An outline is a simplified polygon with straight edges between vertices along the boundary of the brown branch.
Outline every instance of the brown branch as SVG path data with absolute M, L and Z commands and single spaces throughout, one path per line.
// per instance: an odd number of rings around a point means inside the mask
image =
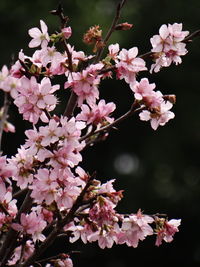
M 104 44 L 99 50 L 95 58 L 94 63 L 97 63 L 100 59 L 102 55 L 104 49 L 110 37 L 115 30 L 116 25 L 117 25 L 121 15 L 121 11 L 126 1 L 127 0 L 121 0 L 118 4 L 116 9 L 116 13 L 111 25 L 103 41 L 103 45 Z
M 113 122 L 112 123 L 105 126 L 93 132 L 91 132 L 80 138 L 79 141 L 83 141 L 94 135 L 96 135 L 104 132 L 108 132 L 108 130 L 109 130 L 126 119 L 132 115 L 136 112 L 141 110 L 145 107 L 140 107 L 137 101 L 135 101 L 128 112 L 127 112 L 118 118 Z
M 4 206 L 1 202 L 0 204 L 0 210 L 4 212 L 6 214 L 4 215 L 10 216 L 9 212 L 7 210 L 5 206 L 4 208 Z
M 63 116 L 66 116 L 69 120 L 73 115 L 73 113 L 76 107 L 77 103 L 78 96 L 75 94 L 76 93 L 72 91 L 69 99 L 65 110 Z
M 196 30 L 196 31 L 192 33 L 183 40 L 182 42 L 187 43 L 187 42 L 191 42 L 193 38 L 194 39 L 196 37 L 200 36 L 200 30 Z

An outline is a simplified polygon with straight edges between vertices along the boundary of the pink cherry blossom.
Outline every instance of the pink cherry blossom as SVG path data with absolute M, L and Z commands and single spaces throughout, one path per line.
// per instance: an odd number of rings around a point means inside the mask
M 10 93 L 11 97 L 14 98 L 17 96 L 17 90 L 20 85 L 20 81 L 16 78 L 12 76 L 11 76 L 10 72 L 5 64 L 2 68 L 2 70 L 0 72 L 0 89 L 4 91 L 5 92 Z
M 145 61 L 142 59 L 137 57 L 138 52 L 138 48 L 136 47 L 134 47 L 128 50 L 123 48 L 120 52 L 117 58 L 116 62 L 117 74 L 119 79 L 125 79 L 126 82 L 130 84 L 135 82 L 136 78 L 136 75 L 138 72 L 147 70 L 146 66 L 145 65 Z
M 106 104 L 105 101 L 104 99 L 100 100 L 98 104 L 93 106 L 92 109 L 84 103 L 81 107 L 82 112 L 77 115 L 76 119 L 79 120 L 86 121 L 87 125 L 91 123 L 96 125 L 100 123 L 107 122 L 112 123 L 114 119 L 108 116 L 115 110 L 116 107 L 114 103 L 112 102 Z
M 28 258 L 34 251 L 35 250 L 34 245 L 31 240 L 27 240 L 29 241 L 26 241 L 26 243 L 23 248 L 23 255 L 22 252 L 22 245 L 17 247 L 18 248 L 15 248 L 13 255 L 12 255 L 10 260 L 8 261 L 8 265 L 15 265 L 20 259 L 22 254 L 22 259 L 24 260 L 28 259 Z
M 169 221 L 168 221 L 164 219 L 158 219 L 157 224 L 158 229 L 156 229 L 157 236 L 156 241 L 156 246 L 160 246 L 163 239 L 166 242 L 171 242 L 173 239 L 174 234 L 179 231 L 178 228 L 180 226 L 181 220 L 179 219 L 173 219 Z
M 49 205 L 56 199 L 56 196 L 58 191 L 59 185 L 57 182 L 57 174 L 56 170 L 51 170 L 51 172 L 50 173 L 48 169 L 39 169 L 36 175 L 32 185 L 29 187 L 33 190 L 32 191 L 31 195 L 33 199 L 34 198 L 37 203 L 42 203 L 45 199 L 46 204 Z
M 182 24 L 174 23 L 173 25 L 169 24 L 168 25 L 168 26 L 165 24 L 160 27 L 159 31 L 159 35 L 155 35 L 150 39 L 152 46 L 153 47 L 151 51 L 155 53 L 154 57 L 155 59 L 155 64 L 152 64 L 150 72 L 154 71 L 157 72 L 159 71 L 161 67 L 169 67 L 173 61 L 176 65 L 181 63 L 182 61 L 181 56 L 185 55 L 187 52 L 186 47 L 185 49 L 186 44 L 182 42 L 184 39 L 189 33 L 188 31 L 182 31 Z
M 80 107 L 86 99 L 87 104 L 92 107 L 95 103 L 96 99 L 100 98 L 99 97 L 98 85 L 99 85 L 101 77 L 101 75 L 98 75 L 98 70 L 99 70 L 103 68 L 103 64 L 102 63 L 98 63 L 98 64 L 91 65 L 81 72 L 74 72 L 69 76 L 68 80 L 65 84 L 65 88 L 71 87 L 73 91 L 77 94 L 78 98 L 78 106 Z
M 146 96 L 146 98 L 151 95 L 154 94 L 153 91 L 155 88 L 155 84 L 150 84 L 147 78 L 142 78 L 140 82 L 137 82 L 137 81 L 133 84 L 130 85 L 130 87 L 134 93 L 134 95 L 135 99 L 139 100 L 139 101 L 145 98 Z
M 18 153 L 10 159 L 8 160 L 9 164 L 15 168 L 17 170 L 16 171 L 12 177 L 13 180 L 17 182 L 17 186 L 21 188 L 22 189 L 26 188 L 28 184 L 31 184 L 33 180 L 33 176 L 32 172 L 34 164 L 34 159 L 35 161 L 34 155 L 31 150 L 25 149 L 22 145 L 21 148 L 18 149 Z
M 27 234 L 31 235 L 34 242 L 35 242 L 38 240 L 43 241 L 45 240 L 45 236 L 42 233 L 47 224 L 46 223 L 40 216 L 36 214 L 37 213 L 33 211 L 29 214 L 22 213 L 20 219 L 20 224 L 16 223 L 14 223 L 12 224 L 12 228 L 17 231 L 21 231 L 25 234 Z
M 119 243 L 124 243 L 124 242 L 129 246 L 137 247 L 138 245 L 139 240 L 144 240 L 146 236 L 151 235 L 153 235 L 153 230 L 149 224 L 153 222 L 154 221 L 151 217 L 147 215 L 143 215 L 140 210 L 139 210 L 137 214 L 130 215 L 129 217 L 125 217 L 122 224 L 122 231 L 123 235 L 121 235 L 121 237 L 119 241 Z
M 65 39 L 69 39 L 70 38 L 72 34 L 72 30 L 71 27 L 66 27 L 62 29 L 61 30 L 61 31 Z
M 109 55 L 113 60 L 117 60 L 117 57 L 120 50 L 119 45 L 117 42 L 116 44 L 112 44 L 108 46 L 109 54 Z
M 47 45 L 50 40 L 48 32 L 48 30 L 47 26 L 43 20 L 40 20 L 40 22 L 41 30 L 35 27 L 36 28 L 31 28 L 28 32 L 31 37 L 33 38 L 29 43 L 29 47 L 32 48 L 37 47 L 41 45 L 42 47 L 42 48 L 47 46 Z
M 174 118 L 175 117 L 174 113 L 170 111 L 173 105 L 168 100 L 166 103 L 164 100 L 158 108 L 156 112 L 153 111 L 153 112 L 147 110 L 143 110 L 139 115 L 141 120 L 146 121 L 150 120 L 151 126 L 155 131 L 159 125 L 162 126 L 166 124 L 169 120 Z
M 21 86 L 18 90 L 19 93 L 14 102 L 16 104 L 19 109 L 19 113 L 23 114 L 23 119 L 28 120 L 34 124 L 38 122 L 39 118 L 43 121 L 47 123 L 48 119 L 45 113 L 45 111 L 49 112 L 53 110 L 55 108 L 57 101 L 56 97 L 52 94 L 59 89 L 59 85 L 56 85 L 52 86 L 49 78 L 43 78 L 40 84 L 38 84 L 36 79 L 33 75 L 30 80 L 28 78 L 24 77 L 21 78 Z

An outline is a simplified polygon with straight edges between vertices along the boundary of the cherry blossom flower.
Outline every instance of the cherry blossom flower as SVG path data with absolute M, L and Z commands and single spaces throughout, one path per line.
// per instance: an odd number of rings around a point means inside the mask
M 108 46 L 109 54 L 108 54 L 113 60 L 117 60 L 117 57 L 120 50 L 119 45 L 117 42 L 116 44 L 112 44 Z
M 101 77 L 101 75 L 98 75 L 97 71 L 103 68 L 104 65 L 101 63 L 97 63 L 99 64 L 93 64 L 91 65 L 81 72 L 74 72 L 69 76 L 68 80 L 65 84 L 65 88 L 71 87 L 73 91 L 77 94 L 78 98 L 78 106 L 80 107 L 83 103 L 86 99 L 87 104 L 92 107 L 95 103 L 96 99 L 100 98 L 99 97 L 98 85 L 99 85 Z
M 4 91 L 5 92 L 10 93 L 11 97 L 14 98 L 17 96 L 17 89 L 18 89 L 20 85 L 20 81 L 16 78 L 11 76 L 10 72 L 5 64 L 2 68 L 2 70 L 0 72 L 0 89 Z
M 157 227 L 156 232 L 157 236 L 156 241 L 156 246 L 160 246 L 162 244 L 162 240 L 164 240 L 166 242 L 171 242 L 173 239 L 174 234 L 179 231 L 178 228 L 180 226 L 181 220 L 179 219 L 173 219 L 169 221 L 168 221 L 164 219 L 158 219 L 156 222 Z
M 66 28 L 62 28 L 61 31 L 65 39 L 69 39 L 70 38 L 72 34 L 72 30 L 71 27 L 64 27 Z
M 24 77 L 21 78 L 21 86 L 18 90 L 19 93 L 14 102 L 19 109 L 19 113 L 23 114 L 23 119 L 28 120 L 34 124 L 38 123 L 39 117 L 43 122 L 48 122 L 48 119 L 45 113 L 45 111 L 51 112 L 49 111 L 51 111 L 55 108 L 57 101 L 56 97 L 52 94 L 59 89 L 59 85 L 56 85 L 52 86 L 49 78 L 44 77 L 39 85 L 36 80 L 36 79 L 33 75 L 30 80 L 28 78 Z
M 153 112 L 147 110 L 143 110 L 139 115 L 140 119 L 144 121 L 146 121 L 150 120 L 151 126 L 155 131 L 159 125 L 162 126 L 166 124 L 169 120 L 174 118 L 175 117 L 174 113 L 170 111 L 173 105 L 168 100 L 167 102 L 163 101 L 156 111 L 155 109 Z
M 154 219 L 147 215 L 143 215 L 140 210 L 139 210 L 137 214 L 134 214 L 124 218 L 122 225 L 122 230 L 123 236 L 122 234 L 118 242 L 121 244 L 125 242 L 128 246 L 130 246 L 137 247 L 138 245 L 139 240 L 144 240 L 146 236 L 151 235 L 153 235 L 153 230 L 149 224 L 153 222 L 155 220 Z
M 8 265 L 15 265 L 20 259 L 22 254 L 22 259 L 24 260 L 28 259 L 28 258 L 34 251 L 35 250 L 34 245 L 31 240 L 27 240 L 29 241 L 26 241 L 26 243 L 23 248 L 23 255 L 22 252 L 22 245 L 17 247 L 18 248 L 15 248 L 14 252 L 9 261 L 8 260 Z
M 147 70 L 146 66 L 145 65 L 145 61 L 137 56 L 138 52 L 138 48 L 136 47 L 134 47 L 128 50 L 123 48 L 120 52 L 117 58 L 116 62 L 117 74 L 119 79 L 125 79 L 125 81 L 129 84 L 134 83 L 136 79 L 136 75 L 138 72 Z
M 17 171 L 16 167 L 12 164 L 9 163 L 9 160 L 7 163 L 6 156 L 1 156 L 0 159 L 0 180 L 6 180 L 7 182 L 7 178 L 11 177 L 11 176 L 15 175 L 16 171 Z
M 150 84 L 147 78 L 142 78 L 140 82 L 137 82 L 137 81 L 133 84 L 130 85 L 130 87 L 134 93 L 134 95 L 135 99 L 139 100 L 139 101 L 153 94 L 153 90 L 155 89 L 155 84 Z
M 85 104 L 82 105 L 81 108 L 82 111 L 76 117 L 77 121 L 78 120 L 86 121 L 87 124 L 93 123 L 92 124 L 96 125 L 100 123 L 109 122 L 107 123 L 112 123 L 114 119 L 109 117 L 110 113 L 111 113 L 114 111 L 116 107 L 114 103 L 112 102 L 106 104 L 105 101 L 104 99 L 100 100 L 98 104 L 93 106 L 92 109 L 90 108 Z
M 22 145 L 21 148 L 18 149 L 18 153 L 10 159 L 8 160 L 9 164 L 15 168 L 16 170 L 17 171 L 13 174 L 12 179 L 17 182 L 17 186 L 21 188 L 22 189 L 26 188 L 28 184 L 31 184 L 33 180 L 33 176 L 32 172 L 35 161 L 34 155 L 33 154 L 31 150 L 25 149 Z
M 12 228 L 17 231 L 19 231 L 32 236 L 33 242 L 35 242 L 38 240 L 43 241 L 45 240 L 45 236 L 42 233 L 47 224 L 40 216 L 36 214 L 37 213 L 33 211 L 29 214 L 22 213 L 20 219 L 20 224 L 16 223 L 14 223 L 12 224 Z
M 35 178 L 32 185 L 30 187 L 32 190 L 31 197 L 34 198 L 37 203 L 42 203 L 45 199 L 45 203 L 48 205 L 50 205 L 55 199 L 56 201 L 56 196 L 58 191 L 59 185 L 57 182 L 57 174 L 56 170 L 51 170 L 51 172 L 47 169 L 39 169 L 36 175 L 34 176 Z
M 154 52 L 155 64 L 152 64 L 150 72 L 155 71 L 153 72 L 157 72 L 159 71 L 161 67 L 169 67 L 173 61 L 176 65 L 181 63 L 182 61 L 181 56 L 185 55 L 187 52 L 186 47 L 185 49 L 186 44 L 182 42 L 184 39 L 189 33 L 188 31 L 182 31 L 182 24 L 174 23 L 173 25 L 169 24 L 168 25 L 168 26 L 165 24 L 160 27 L 159 31 L 159 35 L 155 35 L 150 39 L 152 46 L 153 47 L 151 51 Z
M 8 76 L 9 75 L 9 71 L 6 65 L 4 65 L 1 70 L 0 73 L 0 88 L 2 89 L 3 86 L 2 85 L 5 80 Z
M 47 45 L 50 40 L 48 32 L 48 30 L 47 26 L 43 20 L 40 20 L 41 31 L 39 28 L 32 28 L 28 31 L 29 35 L 33 38 L 29 43 L 29 47 L 32 48 L 37 47 L 41 45 L 42 47 L 42 48 L 47 46 Z

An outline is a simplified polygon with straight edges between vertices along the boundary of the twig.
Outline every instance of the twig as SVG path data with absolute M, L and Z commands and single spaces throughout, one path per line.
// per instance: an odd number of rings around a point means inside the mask
M 200 30 L 196 30 L 196 31 L 192 33 L 183 40 L 182 42 L 186 43 L 192 41 L 192 39 L 193 39 L 198 36 L 200 36 Z
M 104 49 L 110 37 L 115 30 L 116 25 L 117 25 L 121 15 L 121 11 L 126 1 L 127 0 L 122 0 L 118 3 L 116 11 L 116 14 L 110 27 L 103 41 L 103 45 L 104 44 L 99 50 L 95 58 L 94 64 L 95 63 L 97 63 L 100 59 L 102 55 Z
M 68 102 L 65 110 L 63 116 L 69 117 L 67 118 L 70 119 L 73 115 L 73 113 L 75 109 L 77 104 L 77 100 L 78 98 L 76 94 L 72 91 Z
M 1 202 L 0 205 L 0 210 L 4 212 L 6 214 L 4 215 L 10 216 L 9 212 L 7 210 Z
M 80 138 L 79 141 L 81 141 L 85 140 L 94 135 L 104 132 L 106 132 L 124 120 L 129 117 L 133 114 L 138 111 L 140 111 L 145 108 L 144 107 L 140 107 L 137 102 L 138 101 L 135 101 L 128 112 L 127 112 L 118 118 L 113 122 L 112 123 L 105 126 L 93 132 L 91 132 Z
M 26 189 L 22 189 L 18 191 L 13 194 L 13 199 L 15 199 L 19 197 L 23 194 L 24 194 L 28 192 L 28 188 L 24 188 Z

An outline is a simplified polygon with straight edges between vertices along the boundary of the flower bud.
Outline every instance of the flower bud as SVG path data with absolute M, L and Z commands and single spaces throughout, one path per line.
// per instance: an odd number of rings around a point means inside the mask
M 130 24 L 126 22 L 119 24 L 115 26 L 115 30 L 128 30 L 132 28 L 133 24 Z

